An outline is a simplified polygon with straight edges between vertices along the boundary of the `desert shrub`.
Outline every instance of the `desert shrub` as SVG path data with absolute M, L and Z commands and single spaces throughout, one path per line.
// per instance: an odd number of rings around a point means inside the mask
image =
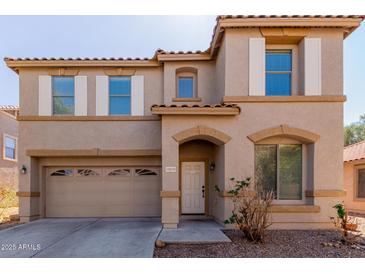
M 357 238 L 360 236 L 359 233 L 356 233 L 357 224 L 355 223 L 353 218 L 348 215 L 348 212 L 344 204 L 340 203 L 339 203 L 332 207 L 336 209 L 337 214 L 336 218 L 332 218 L 336 227 L 341 231 L 342 238 L 341 240 L 343 243 L 352 244 L 356 243 Z
M 233 206 L 232 215 L 224 222 L 227 224 L 232 224 L 242 231 L 244 235 L 248 240 L 256 242 L 263 242 L 267 229 L 271 224 L 269 208 L 274 198 L 274 193 L 271 191 L 264 191 L 253 184 L 251 178 L 247 178 L 243 180 L 235 180 L 235 177 L 230 179 L 233 184 L 233 188 L 228 193 L 232 196 Z

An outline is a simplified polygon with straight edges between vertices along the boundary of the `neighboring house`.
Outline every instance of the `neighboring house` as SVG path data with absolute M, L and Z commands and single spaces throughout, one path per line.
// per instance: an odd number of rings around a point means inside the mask
M 344 148 L 344 188 L 346 192 L 346 196 L 344 200 L 346 208 L 351 212 L 360 213 L 365 213 L 365 141 L 364 141 L 351 145 Z
M 229 178 L 255 177 L 255 181 L 276 192 L 275 204 L 271 209 L 275 228 L 323 228 L 332 226 L 330 217 L 336 215 L 332 207 L 343 198 L 343 104 L 346 99 L 343 93 L 343 39 L 359 26 L 363 16 L 218 16 L 209 50 L 193 52 L 169 52 L 159 49 L 151 59 L 95 58 L 45 58 L 21 59 L 5 58 L 6 65 L 20 75 L 20 114 L 18 118 L 20 126 L 19 166 L 25 166 L 25 174 L 20 174 L 20 217 L 23 222 L 42 217 L 87 217 L 160 216 L 165 228 L 176 228 L 182 214 L 198 214 L 212 216 L 221 222 L 231 215 L 232 199 L 228 192 L 231 187 Z M 222 191 L 218 194 L 215 185 Z
M 10 189 L 16 192 L 18 189 L 18 167 L 17 163 L 18 147 L 18 122 L 16 119 L 19 111 L 18 107 L 14 106 L 0 106 L 0 145 L 1 149 L 0 168 L 0 188 L 5 187 L 3 188 Z

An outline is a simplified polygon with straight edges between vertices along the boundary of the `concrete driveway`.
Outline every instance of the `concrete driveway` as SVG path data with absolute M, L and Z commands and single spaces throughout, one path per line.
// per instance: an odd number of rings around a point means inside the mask
M 156 218 L 69 218 L 67 219 L 42 219 L 29 223 L 13 227 L 0 231 L 0 257 L 31 257 L 78 258 L 103 257 L 110 258 L 114 257 L 123 258 L 140 258 L 153 256 L 154 244 L 161 230 L 161 224 L 160 219 Z

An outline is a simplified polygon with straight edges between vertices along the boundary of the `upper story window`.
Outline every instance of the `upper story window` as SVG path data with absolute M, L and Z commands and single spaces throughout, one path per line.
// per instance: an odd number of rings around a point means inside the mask
M 109 78 L 109 115 L 131 115 L 131 77 L 127 76 L 114 76 Z
M 357 185 L 356 189 L 357 189 L 356 197 L 359 198 L 365 198 L 365 168 L 361 168 L 357 170 Z
M 180 99 L 192 99 L 197 98 L 197 71 L 195 68 L 187 67 L 183 67 L 185 68 L 180 68 L 176 70 L 176 89 L 177 89 L 176 93 L 176 97 Z
M 17 151 L 17 138 L 9 135 L 4 134 L 3 145 L 4 143 L 3 154 L 3 158 L 7 160 L 15 160 L 18 158 L 16 157 Z
M 277 200 L 299 201 L 303 199 L 302 188 L 302 144 L 264 144 L 262 145 L 255 145 L 255 178 L 257 183 L 266 191 L 273 191 Z
M 193 98 L 194 96 L 194 80 L 192 76 L 190 77 L 184 77 L 180 76 L 182 77 L 178 77 L 178 98 Z
M 271 50 L 266 50 L 266 96 L 290 96 L 292 92 L 292 50 L 273 50 L 269 49 Z
M 74 86 L 74 77 L 56 76 L 52 76 L 52 111 L 54 115 L 73 115 L 75 107 Z

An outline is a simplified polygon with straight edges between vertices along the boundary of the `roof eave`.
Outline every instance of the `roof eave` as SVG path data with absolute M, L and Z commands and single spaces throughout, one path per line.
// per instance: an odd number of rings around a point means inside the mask
M 8 67 L 17 73 L 19 73 L 19 68 L 44 67 L 156 67 L 162 65 L 156 60 L 6 60 L 5 58 L 5 62 Z

